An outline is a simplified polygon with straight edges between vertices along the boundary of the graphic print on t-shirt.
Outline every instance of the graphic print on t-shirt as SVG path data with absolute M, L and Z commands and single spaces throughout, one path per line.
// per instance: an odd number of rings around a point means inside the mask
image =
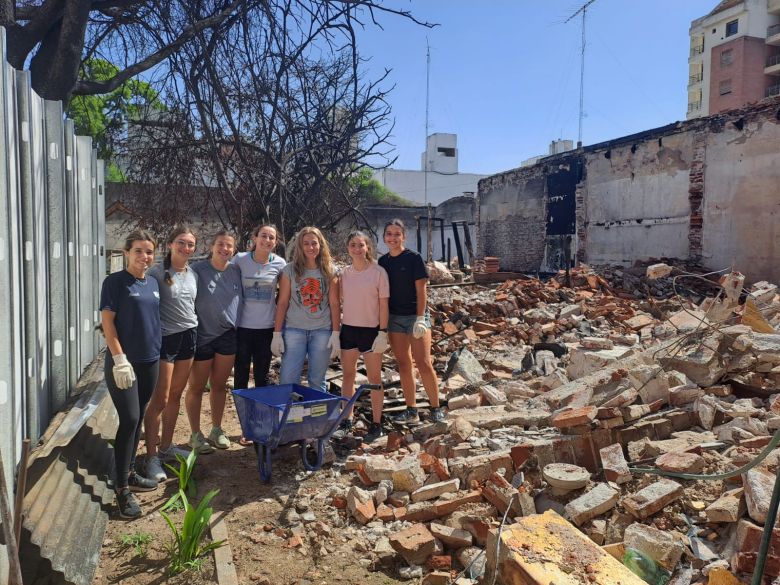
M 303 279 L 297 290 L 298 298 L 300 304 L 312 313 L 316 313 L 321 310 L 321 306 L 323 299 L 323 288 L 321 279 L 308 277 Z
M 266 273 L 261 270 L 252 275 L 243 277 L 244 287 L 244 297 L 246 301 L 252 301 L 266 303 L 270 303 L 273 297 L 275 281 L 275 275 Z

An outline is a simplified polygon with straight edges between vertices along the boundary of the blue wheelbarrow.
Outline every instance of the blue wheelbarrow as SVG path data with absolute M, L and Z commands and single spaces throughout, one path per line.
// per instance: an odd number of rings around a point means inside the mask
M 326 392 L 295 384 L 233 390 L 234 401 L 244 437 L 253 441 L 258 458 L 259 477 L 265 482 L 270 482 L 272 473 L 272 452 L 279 446 L 299 442 L 303 466 L 306 470 L 315 471 L 321 468 L 323 462 L 325 446 L 329 438 L 346 416 L 364 389 L 380 388 L 378 385 L 364 385 L 359 387 L 350 399 L 333 395 Z

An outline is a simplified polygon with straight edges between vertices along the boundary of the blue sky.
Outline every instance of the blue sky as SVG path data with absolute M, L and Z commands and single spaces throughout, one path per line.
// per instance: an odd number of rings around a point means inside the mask
M 551 140 L 561 138 L 576 140 L 578 131 L 581 18 L 563 24 L 584 2 L 564 0 L 389 0 L 388 4 L 412 11 L 418 19 L 439 23 L 435 29 L 427 29 L 400 18 L 381 17 L 382 31 L 368 25 L 357 40 L 361 55 L 371 58 L 367 68 L 371 75 L 392 68 L 388 82 L 396 85 L 389 98 L 396 119 L 392 140 L 397 158 L 394 168 L 419 169 L 425 134 L 426 35 L 431 48 L 429 132 L 457 132 L 460 172 L 492 173 L 513 168 L 526 158 L 546 153 Z M 689 22 L 711 11 L 719 0 L 597 0 L 588 8 L 583 143 L 592 144 L 685 119 L 687 100 Z

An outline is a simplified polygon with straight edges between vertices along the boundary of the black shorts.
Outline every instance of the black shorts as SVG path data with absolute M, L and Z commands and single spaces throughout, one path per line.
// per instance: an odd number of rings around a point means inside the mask
M 340 332 L 340 344 L 342 350 L 358 349 L 362 353 L 370 351 L 374 341 L 379 331 L 379 327 L 359 327 L 342 324 Z
M 215 354 L 226 355 L 235 355 L 237 350 L 237 333 L 235 329 L 230 329 L 223 334 L 207 343 L 198 346 L 195 355 L 195 361 L 205 361 L 213 359 Z
M 162 337 L 162 341 L 160 355 L 160 360 L 172 363 L 191 359 L 194 355 L 196 350 L 197 336 L 197 328 L 192 328 L 183 331 L 168 335 Z

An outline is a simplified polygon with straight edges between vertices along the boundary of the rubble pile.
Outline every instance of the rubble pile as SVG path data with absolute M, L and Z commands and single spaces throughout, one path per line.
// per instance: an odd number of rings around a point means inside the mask
M 311 545 L 330 555 L 333 538 L 365 552 L 364 564 L 428 584 L 492 582 L 505 583 L 566 583 L 644 583 L 626 567 L 672 577 L 674 584 L 730 582 L 753 571 L 780 458 L 780 448 L 744 474 L 724 480 L 687 479 L 660 474 L 711 474 L 733 471 L 756 459 L 780 427 L 780 335 L 773 330 L 780 313 L 780 299 L 773 284 L 760 283 L 742 292 L 743 277 L 735 272 L 720 279 L 722 294 L 704 300 L 640 301 L 589 269 L 571 273 L 572 289 L 563 285 L 563 273 L 545 283 L 537 279 L 511 280 L 491 288 L 458 286 L 434 290 L 434 355 L 447 379 L 443 392 L 449 411 L 448 421 L 398 429 L 333 466 L 331 488 L 316 496 L 325 506 L 327 518 L 308 523 L 301 530 L 318 534 Z M 780 577 L 780 531 L 776 529 L 764 572 L 768 577 Z M 756 314 L 748 313 L 749 302 L 755 302 Z

